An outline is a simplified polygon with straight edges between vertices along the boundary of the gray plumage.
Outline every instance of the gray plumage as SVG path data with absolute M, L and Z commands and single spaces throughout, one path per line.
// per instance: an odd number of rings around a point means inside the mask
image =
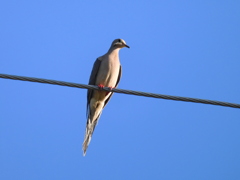
M 89 85 L 96 85 L 100 87 L 105 87 L 116 88 L 120 80 L 121 76 L 121 65 L 119 59 L 119 50 L 124 47 L 129 47 L 124 40 L 120 39 L 115 39 L 112 43 L 110 48 L 106 54 L 98 58 L 97 59 L 94 64 L 89 81 Z M 103 109 L 109 101 L 113 93 L 99 90 L 88 90 L 87 95 L 87 120 L 85 136 L 83 144 L 83 154 L 85 155 L 92 136 L 94 130 Z

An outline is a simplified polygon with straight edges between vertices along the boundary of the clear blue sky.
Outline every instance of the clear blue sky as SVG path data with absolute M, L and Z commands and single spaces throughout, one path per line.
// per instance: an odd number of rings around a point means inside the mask
M 29 1 L 8 0 L 0 2 L 0 73 L 66 81 L 87 84 L 92 66 L 96 58 L 106 53 L 113 39 L 122 37 L 131 48 L 120 50 L 120 58 L 123 69 L 123 75 L 118 88 L 173 95 L 240 103 L 240 2 L 236 0 L 228 1 L 219 0 L 191 1 L 131 1 L 127 0 L 115 1 Z M 151 179 L 178 180 L 240 180 L 240 109 L 156 99 L 119 94 L 115 94 L 105 109 L 96 128 L 86 156 L 82 156 L 81 146 L 83 141 L 86 121 L 86 90 L 38 83 L 0 79 L 0 180 L 53 180 L 80 180 L 116 180 L 131 179 L 146 180 Z

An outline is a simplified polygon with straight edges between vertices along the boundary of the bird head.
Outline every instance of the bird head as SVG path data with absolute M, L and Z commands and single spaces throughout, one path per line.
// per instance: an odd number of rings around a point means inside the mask
M 125 47 L 130 48 L 123 39 L 115 39 L 112 44 L 112 47 L 118 48 L 122 48 Z

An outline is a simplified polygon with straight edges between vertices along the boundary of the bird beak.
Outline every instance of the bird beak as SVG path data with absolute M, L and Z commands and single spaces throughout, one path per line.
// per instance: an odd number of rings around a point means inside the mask
M 125 44 L 125 47 L 130 48 L 129 46 Z

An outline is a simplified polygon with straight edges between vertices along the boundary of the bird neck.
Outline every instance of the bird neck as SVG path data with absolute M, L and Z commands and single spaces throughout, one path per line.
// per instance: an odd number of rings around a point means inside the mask
M 108 50 L 108 54 L 118 54 L 118 53 L 120 49 L 119 47 L 112 47 Z

